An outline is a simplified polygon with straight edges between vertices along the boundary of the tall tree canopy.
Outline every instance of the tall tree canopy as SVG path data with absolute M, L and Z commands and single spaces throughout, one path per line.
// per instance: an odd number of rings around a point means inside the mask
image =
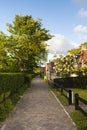
M 6 66 L 8 66 L 7 60 L 8 58 L 7 53 L 7 49 L 6 45 L 7 45 L 8 38 L 4 33 L 0 31 L 0 71 L 4 71 L 5 68 L 6 70 Z
M 42 60 L 46 58 L 46 56 L 47 52 L 46 47 L 47 46 L 45 42 L 45 41 L 49 40 L 52 36 L 48 33 L 49 31 L 44 28 L 42 28 L 41 20 L 40 19 L 34 20 L 35 19 L 31 17 L 33 16 L 23 15 L 15 15 L 15 17 L 13 23 L 14 24 L 11 24 L 7 23 L 8 31 L 9 31 L 11 35 L 9 36 L 7 50 L 10 58 L 13 59 L 14 62 L 16 67 L 20 70 L 31 72 L 37 67 L 41 59 Z

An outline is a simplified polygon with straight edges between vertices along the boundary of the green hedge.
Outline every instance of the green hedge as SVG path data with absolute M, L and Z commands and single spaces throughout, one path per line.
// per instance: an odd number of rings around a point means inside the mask
M 75 84 L 77 88 L 86 89 L 87 89 L 87 76 L 81 76 L 83 77 L 79 76 L 81 77 L 76 77 L 74 80 L 74 84 Z
M 33 74 L 26 74 L 25 77 L 25 83 L 30 83 L 31 81 L 34 76 Z
M 59 84 L 59 85 L 63 85 L 63 87 L 68 88 L 76 88 L 87 89 L 87 76 L 77 76 L 79 77 L 74 77 L 60 78 L 55 78 L 54 81 L 55 82 Z
M 14 91 L 16 91 L 22 84 L 23 86 L 24 80 L 25 75 L 21 73 L 1 73 L 0 76 L 0 94 L 4 92 L 8 92 L 8 91 L 12 93 L 14 93 Z
M 20 98 L 20 94 L 21 96 L 24 92 L 29 86 L 30 81 L 32 80 L 32 76 L 31 74 L 15 73 L 0 73 L 0 121 L 1 121 L 5 120 L 9 113 L 13 108 Z
M 30 85 L 28 84 L 31 82 L 32 78 L 32 74 L 17 73 L 0 73 L 0 102 L 7 97 L 10 97 L 8 96 L 14 93 L 20 89 L 23 85 L 24 84 Z

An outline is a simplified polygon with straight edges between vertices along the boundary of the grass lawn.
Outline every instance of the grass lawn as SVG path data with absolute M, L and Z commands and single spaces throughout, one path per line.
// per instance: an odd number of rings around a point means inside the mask
M 87 130 L 87 117 L 82 113 L 78 110 L 72 109 L 74 111 L 70 111 L 70 113 L 69 113 L 72 119 L 76 124 L 77 126 L 77 130 Z M 73 105 L 69 106 L 68 101 L 62 94 L 61 96 L 61 93 L 55 89 L 51 87 L 50 86 L 51 89 L 55 94 L 64 106 L 67 106 L 68 110 L 67 108 L 68 111 L 69 107 L 73 107 Z M 74 94 L 77 93 L 78 93 L 80 97 L 85 98 L 83 99 L 87 100 L 87 89 L 81 89 L 73 88 L 75 89 L 68 88 L 72 90 Z
M 72 89 L 71 87 L 71 89 L 74 93 L 78 93 L 80 97 L 85 99 L 86 101 L 87 99 L 87 89 L 82 89 L 76 88 Z

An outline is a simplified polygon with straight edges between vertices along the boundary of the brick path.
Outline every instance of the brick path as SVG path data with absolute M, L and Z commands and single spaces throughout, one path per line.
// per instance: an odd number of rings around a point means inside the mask
M 2 130 L 76 130 L 76 127 L 74 126 L 72 121 L 68 116 L 61 105 L 59 101 L 57 101 L 53 94 L 51 92 L 48 87 L 48 84 L 46 82 L 39 78 L 36 78 L 32 80 L 31 86 L 25 93 L 19 102 L 9 116 L 4 123 L 1 129 Z

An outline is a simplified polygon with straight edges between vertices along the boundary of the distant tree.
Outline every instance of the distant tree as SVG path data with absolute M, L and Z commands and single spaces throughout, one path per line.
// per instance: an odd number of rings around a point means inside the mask
M 55 71 L 58 73 L 60 77 L 68 77 L 73 73 L 74 69 L 74 57 L 69 55 L 63 56 L 64 55 L 60 55 L 55 61 Z
M 75 70 L 74 70 L 77 75 L 81 76 L 86 75 L 87 77 L 87 66 L 83 66 L 80 68 L 75 68 Z
M 65 55 L 67 56 L 63 58 L 63 72 L 65 77 L 69 76 L 68 77 L 74 72 L 74 57 L 71 55 Z
M 72 54 L 73 55 L 80 54 L 81 52 L 81 45 L 80 47 L 69 50 L 68 53 Z
M 87 47 L 87 41 L 83 43 L 79 46 L 82 47 L 82 45 L 86 45 Z
M 74 55 L 82 53 L 81 52 L 82 46 L 85 45 L 86 45 L 87 48 L 87 42 L 83 42 L 85 43 L 79 44 L 81 45 L 77 47 L 79 48 L 74 48 L 68 51 L 68 53 L 73 54 Z
M 55 64 L 55 68 L 54 68 L 56 73 L 60 76 L 62 77 L 63 71 L 62 73 L 63 69 L 63 55 L 59 55 L 58 59 L 57 56 L 56 56 L 54 60 Z

